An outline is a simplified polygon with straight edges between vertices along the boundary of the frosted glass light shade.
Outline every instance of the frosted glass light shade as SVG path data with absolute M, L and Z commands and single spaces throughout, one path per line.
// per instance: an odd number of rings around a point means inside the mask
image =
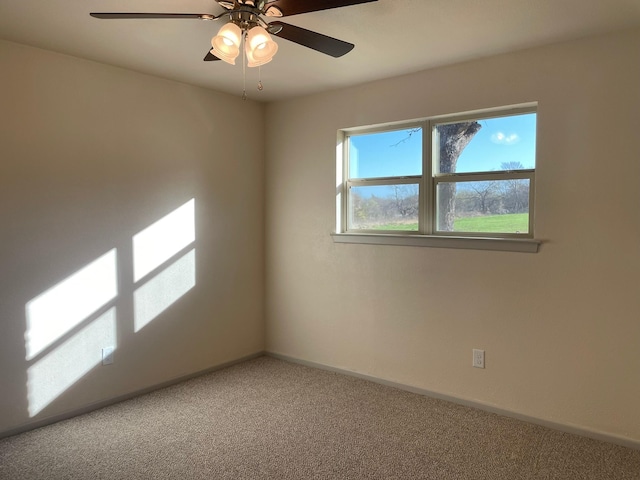
M 261 60 L 256 60 L 254 57 L 253 53 L 250 49 L 248 42 L 246 45 L 247 65 L 249 67 L 256 67 L 264 65 L 268 63 L 272 60 L 273 56 L 269 57 L 262 58 Z
M 251 67 L 259 66 L 267 63 L 272 60 L 278 49 L 278 45 L 271 38 L 268 32 L 264 28 L 257 26 L 250 29 L 247 36 L 246 49 L 248 60 L 248 66 Z
M 235 65 L 235 60 L 239 54 L 239 50 L 242 34 L 241 28 L 231 22 L 226 24 L 221 28 L 216 36 L 212 38 L 212 54 L 224 61 L 233 65 Z

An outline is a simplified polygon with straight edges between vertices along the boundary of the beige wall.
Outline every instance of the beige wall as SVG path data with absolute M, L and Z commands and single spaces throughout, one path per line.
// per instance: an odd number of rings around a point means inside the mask
M 0 433 L 264 350 L 263 293 L 264 261 L 263 242 L 263 143 L 264 107 L 254 102 L 24 46 L 0 41 L 0 332 Z M 148 281 L 132 282 L 132 236 L 190 200 L 195 198 L 195 285 L 137 333 L 133 317 L 135 292 Z M 30 302 L 112 249 L 117 251 L 118 296 L 27 362 L 25 353 L 26 309 Z M 59 389 L 67 374 L 103 347 L 85 353 L 77 344 L 94 341 L 85 335 L 100 335 L 97 318 L 108 307 L 114 308 L 117 346 L 114 365 L 93 367 L 52 399 L 46 389 Z M 154 287 L 162 298 L 170 297 L 175 280 L 171 259 L 148 279 L 163 278 Z M 29 412 L 34 400 L 46 404 L 36 415 Z
M 546 420 L 640 442 L 640 152 L 640 31 L 636 30 L 480 60 L 267 106 L 266 207 L 266 247 L 267 349 L 272 352 L 374 376 Z M 411 247 L 334 244 L 330 236 L 335 224 L 335 169 L 336 131 L 342 128 L 452 113 L 538 101 L 538 150 L 535 234 L 545 243 L 537 254 Z M 471 368 L 471 348 L 486 349 L 486 370 Z

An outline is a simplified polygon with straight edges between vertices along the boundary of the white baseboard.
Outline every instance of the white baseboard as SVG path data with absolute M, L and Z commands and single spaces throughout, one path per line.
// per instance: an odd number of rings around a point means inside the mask
M 338 373 L 370 381 L 402 390 L 478 409 L 564 432 L 611 443 L 634 449 L 640 450 L 640 440 L 593 430 L 586 427 L 546 420 L 476 401 L 459 398 L 404 384 L 344 369 L 267 351 L 265 354 L 274 358 L 311 367 Z

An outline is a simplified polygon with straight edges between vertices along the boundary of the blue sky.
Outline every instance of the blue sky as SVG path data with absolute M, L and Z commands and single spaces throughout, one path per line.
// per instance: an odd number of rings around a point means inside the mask
M 502 162 L 521 162 L 525 168 L 535 168 L 536 114 L 530 114 L 481 120 L 482 127 L 462 153 L 458 161 L 456 172 L 486 171 L 499 170 Z M 355 178 L 370 178 L 390 176 L 421 175 L 421 160 L 422 132 L 415 132 L 410 135 L 407 128 L 399 131 L 352 136 L 350 142 L 350 177 Z

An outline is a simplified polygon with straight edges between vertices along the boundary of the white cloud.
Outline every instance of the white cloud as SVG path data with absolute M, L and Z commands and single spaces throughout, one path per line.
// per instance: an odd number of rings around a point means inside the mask
M 516 133 L 506 134 L 502 132 L 497 132 L 491 136 L 491 141 L 494 143 L 504 145 L 511 145 L 516 143 L 520 141 L 520 138 Z

